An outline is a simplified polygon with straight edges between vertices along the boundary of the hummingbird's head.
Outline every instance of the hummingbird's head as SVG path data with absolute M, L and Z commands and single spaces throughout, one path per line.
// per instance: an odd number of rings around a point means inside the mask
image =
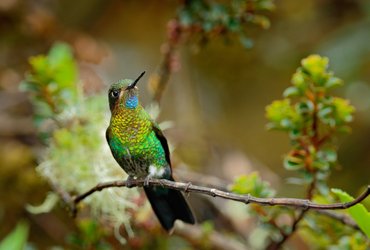
M 140 76 L 135 80 L 127 79 L 121 80 L 111 85 L 111 86 L 108 92 L 109 104 L 111 112 L 118 106 L 123 107 L 129 109 L 135 109 L 138 105 L 138 89 L 136 85 L 140 79 L 145 73 L 145 71 L 140 74 Z

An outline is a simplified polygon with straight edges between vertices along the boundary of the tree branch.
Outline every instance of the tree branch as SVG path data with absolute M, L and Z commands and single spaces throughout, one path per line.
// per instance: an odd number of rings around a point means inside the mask
M 227 190 L 226 187 L 230 184 L 226 180 L 213 176 L 201 174 L 202 173 L 193 172 L 188 169 L 186 170 L 179 168 L 175 168 L 177 169 L 173 169 L 175 177 L 177 176 L 181 176 L 181 179 L 184 181 L 190 182 L 196 185 L 199 185 L 211 187 L 215 187 L 223 191 Z M 344 225 L 348 226 L 356 230 L 361 231 L 355 221 L 347 215 L 338 213 L 328 210 L 314 210 L 313 212 L 326 216 L 338 221 Z M 270 224 L 279 230 L 282 236 L 286 233 L 280 228 L 278 226 L 275 221 L 271 221 Z M 310 193 L 308 192 L 307 196 Z
M 336 220 L 340 222 L 345 225 L 349 226 L 356 230 L 358 230 L 362 232 L 356 222 L 350 218 L 350 217 L 345 214 L 342 214 L 334 212 L 327 210 L 317 210 L 316 212 L 322 215 L 324 215 Z
M 271 242 L 271 243 L 267 248 L 267 250 L 276 250 L 280 249 L 283 244 L 291 237 L 296 230 L 299 222 L 301 221 L 308 210 L 308 207 L 307 209 L 301 210 L 294 220 L 291 227 L 290 232 L 291 233 L 281 233 L 281 237 L 282 236 L 280 240 L 275 242 L 276 241 Z
M 283 244 L 293 235 L 297 228 L 299 223 L 304 217 L 308 210 L 309 209 L 304 209 L 300 211 L 299 212 L 299 213 L 294 219 L 290 229 L 289 233 L 282 233 L 281 236 L 282 236 L 280 240 L 271 242 L 271 243 L 268 248 L 268 250 L 275 250 L 280 249 Z M 306 198 L 307 200 L 311 200 L 313 196 L 316 185 L 316 177 L 314 177 L 307 190 Z
M 100 191 L 106 188 L 117 187 L 127 187 L 129 188 L 137 186 L 143 186 L 145 182 L 150 186 L 159 186 L 177 190 L 187 193 L 193 192 L 220 198 L 231 200 L 248 204 L 252 203 L 261 205 L 272 206 L 285 206 L 301 208 L 305 210 L 311 209 L 324 210 L 345 209 L 353 206 L 363 201 L 366 197 L 370 195 L 370 185 L 368 185 L 366 190 L 359 196 L 351 202 L 328 204 L 318 204 L 306 199 L 288 198 L 260 198 L 249 195 L 250 194 L 244 195 L 223 191 L 217 189 L 194 185 L 190 183 L 175 182 L 163 179 L 151 179 L 147 180 L 143 179 L 134 179 L 136 180 L 124 181 L 115 181 L 100 183 L 83 194 L 73 197 L 73 204 L 70 203 L 74 216 L 77 212 L 76 208 L 77 204 L 89 196 L 98 191 Z
M 167 27 L 167 41 L 163 44 L 161 49 L 163 54 L 163 59 L 161 63 L 157 72 L 152 79 L 156 79 L 151 83 L 154 83 L 152 87 L 154 91 L 153 96 L 153 101 L 159 103 L 169 80 L 169 77 L 176 67 L 176 58 L 175 54 L 179 43 L 181 42 L 182 34 L 183 29 L 179 22 L 175 19 L 173 19 L 168 22 Z

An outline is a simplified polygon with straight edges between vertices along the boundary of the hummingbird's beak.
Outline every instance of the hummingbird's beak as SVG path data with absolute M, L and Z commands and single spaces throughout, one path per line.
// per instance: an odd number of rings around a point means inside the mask
M 129 85 L 127 86 L 125 90 L 129 90 L 134 88 L 135 87 L 137 83 L 145 73 L 145 71 L 143 71 L 136 80 Z

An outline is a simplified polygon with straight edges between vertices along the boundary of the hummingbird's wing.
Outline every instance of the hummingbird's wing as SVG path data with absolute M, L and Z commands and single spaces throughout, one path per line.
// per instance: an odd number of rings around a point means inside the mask
M 163 228 L 169 232 L 171 232 L 173 227 L 176 220 L 181 220 L 187 223 L 191 224 L 195 224 L 195 220 L 196 221 L 191 209 L 185 199 L 181 192 L 181 191 L 160 187 L 144 186 L 144 190 L 152 207 L 154 212 L 159 220 Z M 156 136 L 160 142 L 164 150 L 166 159 L 169 165 L 165 168 L 171 167 L 170 160 L 170 156 L 169 149 L 167 141 L 158 125 L 152 121 L 152 128 Z M 174 181 L 172 174 L 168 178 L 164 177 L 169 180 Z
M 105 134 L 106 138 L 107 141 L 110 146 L 110 141 L 111 133 L 110 135 L 111 131 L 110 127 L 108 127 Z
M 167 140 L 164 136 L 161 130 L 158 125 L 154 122 L 152 120 L 152 128 L 155 133 L 155 134 L 157 138 L 160 142 L 165 153 L 166 160 L 168 163 L 171 168 L 170 154 L 168 145 Z

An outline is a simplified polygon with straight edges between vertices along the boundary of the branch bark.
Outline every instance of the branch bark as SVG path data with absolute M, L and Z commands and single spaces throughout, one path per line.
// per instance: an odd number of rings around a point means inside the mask
M 344 203 L 324 204 L 318 204 L 306 199 L 288 198 L 261 198 L 255 197 L 249 194 L 243 195 L 230 192 L 222 191 L 218 189 L 194 185 L 190 183 L 175 182 L 163 179 L 137 179 L 128 181 L 114 181 L 96 184 L 97 185 L 84 193 L 80 195 L 73 197 L 71 206 L 73 214 L 76 215 L 78 203 L 94 193 L 102 190 L 106 188 L 117 187 L 125 187 L 129 188 L 139 186 L 143 186 L 145 182 L 148 186 L 159 186 L 177 190 L 187 193 L 198 193 L 214 197 L 218 197 L 247 204 L 251 203 L 268 206 L 286 206 L 300 208 L 304 210 L 312 209 L 319 210 L 326 210 L 345 209 L 353 206 L 359 203 L 370 195 L 370 185 L 368 185 L 366 190 L 353 201 Z

